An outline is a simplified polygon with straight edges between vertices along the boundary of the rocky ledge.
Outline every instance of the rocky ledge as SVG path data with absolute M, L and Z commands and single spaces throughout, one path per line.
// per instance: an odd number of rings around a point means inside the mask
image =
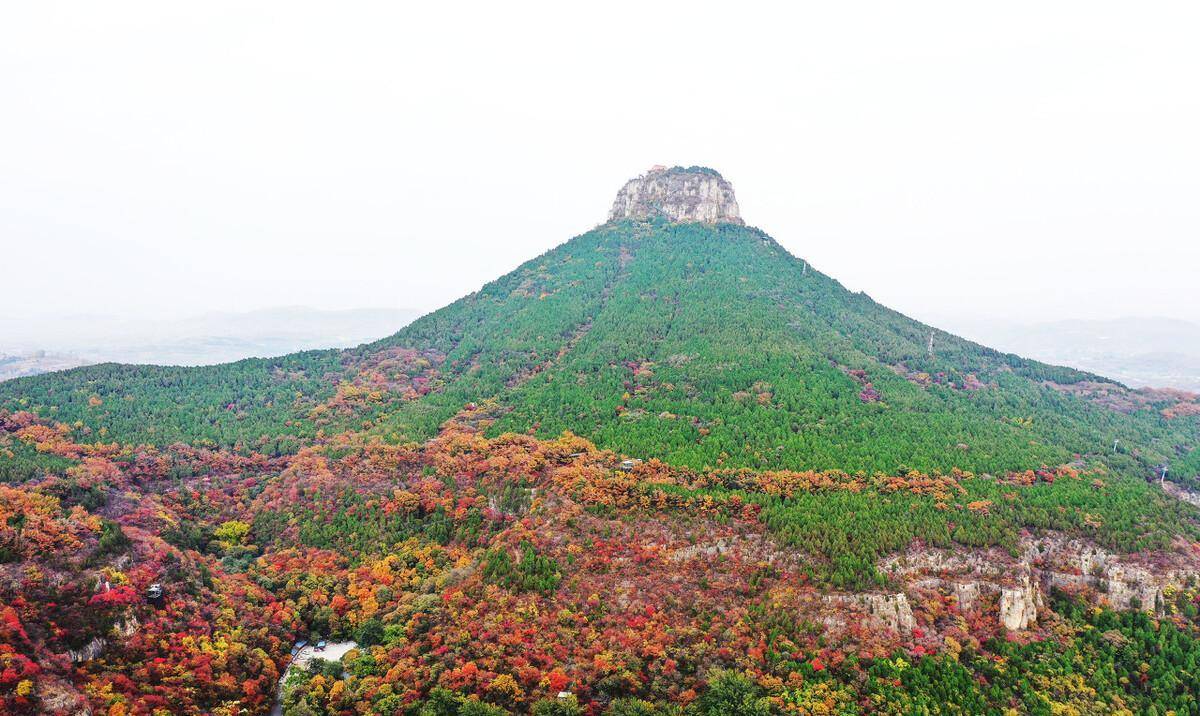
M 964 614 L 997 611 L 999 623 L 1011 632 L 1029 629 L 1040 621 L 1047 606 L 1042 595 L 1053 589 L 1082 596 L 1097 604 L 1120 610 L 1138 610 L 1160 616 L 1169 608 L 1169 597 L 1200 578 L 1200 557 L 1185 544 L 1161 554 L 1117 555 L 1085 540 L 1071 539 L 1054 532 L 1039 537 L 1024 536 L 1019 543 L 1019 557 L 1014 558 L 999 549 L 950 551 L 916 546 L 882 561 L 880 569 L 905 585 L 905 592 L 917 603 L 933 603 L 942 598 L 952 598 L 957 611 Z M 898 631 L 911 619 L 886 619 Z
M 627 182 L 618 194 L 609 215 L 609 221 L 624 219 L 645 219 L 659 217 L 678 223 L 698 222 L 707 223 L 724 222 L 742 224 L 732 186 L 717 171 L 703 167 L 667 167 L 656 166 L 644 174 Z

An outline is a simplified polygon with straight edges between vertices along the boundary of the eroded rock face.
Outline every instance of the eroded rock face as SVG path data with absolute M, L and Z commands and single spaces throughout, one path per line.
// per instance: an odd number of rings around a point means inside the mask
M 1052 586 L 1068 589 L 1091 588 L 1103 595 L 1103 600 L 1116 609 L 1137 609 L 1150 613 L 1157 613 L 1162 605 L 1164 587 L 1180 587 L 1192 572 L 1169 565 L 1148 565 L 1125 559 L 1094 546 L 1071 542 L 1067 558 L 1046 574 L 1046 580 Z
M 674 551 L 669 558 L 672 562 L 684 562 L 695 559 L 713 560 L 729 553 L 737 553 L 746 559 L 765 564 L 773 564 L 784 555 L 775 543 L 760 534 L 749 534 L 703 541 Z
M 871 615 L 875 617 L 896 631 L 905 634 L 911 633 L 915 625 L 915 619 L 911 607 L 905 594 L 899 593 L 891 595 L 874 594 L 865 596 L 866 606 Z
M 867 593 L 848 595 L 840 594 L 824 595 L 821 600 L 828 605 L 836 605 L 841 609 L 848 607 L 862 611 L 877 624 L 903 635 L 910 635 L 917 623 L 907 597 L 904 593 L 889 594 Z M 826 622 L 826 627 L 841 622 L 840 617 Z
M 108 641 L 102 637 L 95 637 L 77 650 L 70 650 L 68 653 L 72 662 L 77 663 L 88 661 L 97 657 L 103 653 Z
M 78 650 L 69 650 L 68 654 L 72 662 L 77 663 L 88 661 L 97 658 L 104 653 L 109 643 L 107 638 L 97 635 Z M 120 639 L 127 639 L 137 632 L 139 628 L 139 621 L 135 615 L 129 614 L 124 617 L 118 618 L 112 628 L 111 636 Z
M 952 588 L 959 608 L 964 611 L 970 611 L 976 608 L 981 597 L 981 590 L 979 582 L 969 582 L 953 583 Z
M 1016 558 L 999 549 L 956 551 L 917 547 L 883 561 L 880 568 L 905 584 L 906 592 L 918 601 L 935 595 L 952 596 L 963 613 L 997 609 L 999 624 L 1015 632 L 1033 627 L 1046 609 L 1043 595 L 1053 588 L 1088 595 L 1094 602 L 1120 610 L 1138 609 L 1150 613 L 1160 613 L 1164 604 L 1164 590 L 1180 588 L 1200 574 L 1200 565 L 1191 553 L 1181 549 L 1157 556 L 1114 554 L 1092 543 L 1055 534 L 1023 538 Z
M 629 181 L 618 194 L 609 215 L 610 221 L 628 218 L 641 219 L 660 217 L 679 223 L 695 222 L 712 223 L 725 222 L 743 224 L 732 186 L 717 171 L 701 167 L 681 168 L 654 167 L 645 174 Z
M 130 637 L 138 631 L 140 623 L 136 616 L 137 615 L 129 614 L 122 618 L 118 619 L 114 625 L 113 630 L 115 635 L 122 639 L 126 639 Z
M 1169 494 L 1181 500 L 1200 507 L 1200 492 L 1191 491 L 1174 483 L 1168 482 L 1164 482 L 1161 487 Z
M 1032 582 L 1026 574 L 1022 583 L 1019 587 L 1002 589 L 999 606 L 1001 623 L 1008 629 L 1013 631 L 1026 629 L 1036 623 L 1039 611 L 1043 605 L 1040 591 L 1037 584 Z

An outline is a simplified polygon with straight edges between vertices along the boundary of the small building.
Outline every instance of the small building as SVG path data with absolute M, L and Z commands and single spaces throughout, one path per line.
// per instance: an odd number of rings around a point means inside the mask
M 325 651 L 327 644 L 326 640 L 319 640 L 313 650 L 320 652 Z
M 642 463 L 642 460 L 638 459 L 625 459 L 618 465 L 617 469 L 625 472 L 631 471 L 636 466 Z
M 146 592 L 146 599 L 151 603 L 161 606 L 166 592 L 160 583 L 152 583 Z

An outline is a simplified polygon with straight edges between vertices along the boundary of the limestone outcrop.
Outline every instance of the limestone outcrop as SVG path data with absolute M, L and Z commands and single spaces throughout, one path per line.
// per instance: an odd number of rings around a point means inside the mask
M 911 633 L 915 625 L 915 619 L 911 607 L 905 594 L 899 593 L 891 595 L 879 594 L 865 595 L 865 606 L 870 614 L 894 630 L 903 634 Z
M 88 661 L 96 658 L 103 653 L 108 643 L 105 638 L 97 636 L 93 638 L 77 650 L 69 650 L 68 655 L 73 663 L 78 663 Z
M 1022 584 L 1016 587 L 1002 589 L 999 606 L 1000 614 L 1000 621 L 1008 630 L 1013 631 L 1026 629 L 1036 623 L 1039 612 L 1043 605 L 1040 591 L 1036 583 L 1032 582 L 1027 574 L 1022 578 Z
M 907 596 L 903 593 L 888 594 L 884 593 L 864 593 L 862 594 L 828 594 L 821 597 L 823 604 L 836 606 L 839 612 L 847 607 L 865 612 L 865 616 L 876 624 L 896 632 L 901 635 L 910 635 L 917 624 Z M 826 627 L 845 627 L 845 615 L 840 613 L 835 615 L 830 615 L 824 622 Z
M 702 167 L 667 167 L 656 166 L 646 173 L 627 182 L 618 194 L 609 215 L 609 220 L 663 218 L 673 222 L 731 223 L 742 224 L 732 185 L 714 170 Z
M 1172 552 L 1152 562 L 1147 554 L 1117 555 L 1093 543 L 1052 533 L 1037 538 L 1027 537 L 1021 540 L 1019 555 L 1015 558 L 1000 549 L 957 551 L 917 547 L 882 561 L 880 568 L 904 584 L 907 595 L 920 600 L 933 596 L 952 597 L 957 608 L 964 613 L 996 610 L 998 623 L 1013 632 L 1028 629 L 1037 624 L 1047 607 L 1043 595 L 1054 589 L 1086 594 L 1097 603 L 1121 610 L 1140 610 L 1153 614 L 1163 611 L 1166 591 L 1176 590 L 1200 576 L 1200 565 L 1183 551 Z
M 80 663 L 97 658 L 104 653 L 109 643 L 109 639 L 102 636 L 95 636 L 77 650 L 69 650 L 68 655 L 73 663 Z M 117 619 L 111 630 L 111 636 L 118 639 L 126 639 L 132 636 L 138 631 L 140 624 L 136 616 L 131 613 Z

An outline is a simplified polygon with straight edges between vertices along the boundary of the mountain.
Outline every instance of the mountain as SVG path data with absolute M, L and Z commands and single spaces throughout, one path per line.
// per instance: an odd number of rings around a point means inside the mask
M 785 250 L 763 231 L 741 225 L 731 188 L 712 169 L 675 169 L 650 172 L 623 187 L 608 223 L 578 237 L 383 340 L 343 352 L 324 351 L 201 369 L 136 368 L 106 365 L 0 387 L 0 407 L 25 405 L 132 440 L 157 443 L 202 438 L 225 446 L 278 434 L 302 435 L 369 421 L 371 431 L 391 441 L 424 440 L 466 403 L 495 399 L 508 411 L 494 428 L 552 436 L 567 429 L 614 450 L 696 468 L 726 466 L 884 471 L 908 468 L 992 472 L 1068 462 L 1077 455 L 1104 454 L 1114 443 L 1140 446 L 1137 462 L 1144 472 L 1189 450 L 1196 440 L 1194 424 L 1164 420 L 1160 412 L 1181 401 L 1172 396 L 1138 395 L 1101 377 L 1000 353 L 914 321 L 844 287 Z M 382 387 L 382 399 L 349 411 L 312 411 L 346 383 Z
M 268 713 L 464 714 L 1105 713 L 1200 713 L 1200 511 L 1196 477 L 1200 470 L 1200 398 L 1184 391 L 1131 389 L 1107 378 L 999 352 L 910 319 L 842 286 L 742 219 L 731 184 L 710 168 L 656 167 L 622 187 L 606 222 L 381 340 L 358 346 L 191 368 L 105 364 L 0 383 L 0 704 L 11 713 Z M 333 640 L 342 663 L 294 664 L 290 658 L 307 641 Z

